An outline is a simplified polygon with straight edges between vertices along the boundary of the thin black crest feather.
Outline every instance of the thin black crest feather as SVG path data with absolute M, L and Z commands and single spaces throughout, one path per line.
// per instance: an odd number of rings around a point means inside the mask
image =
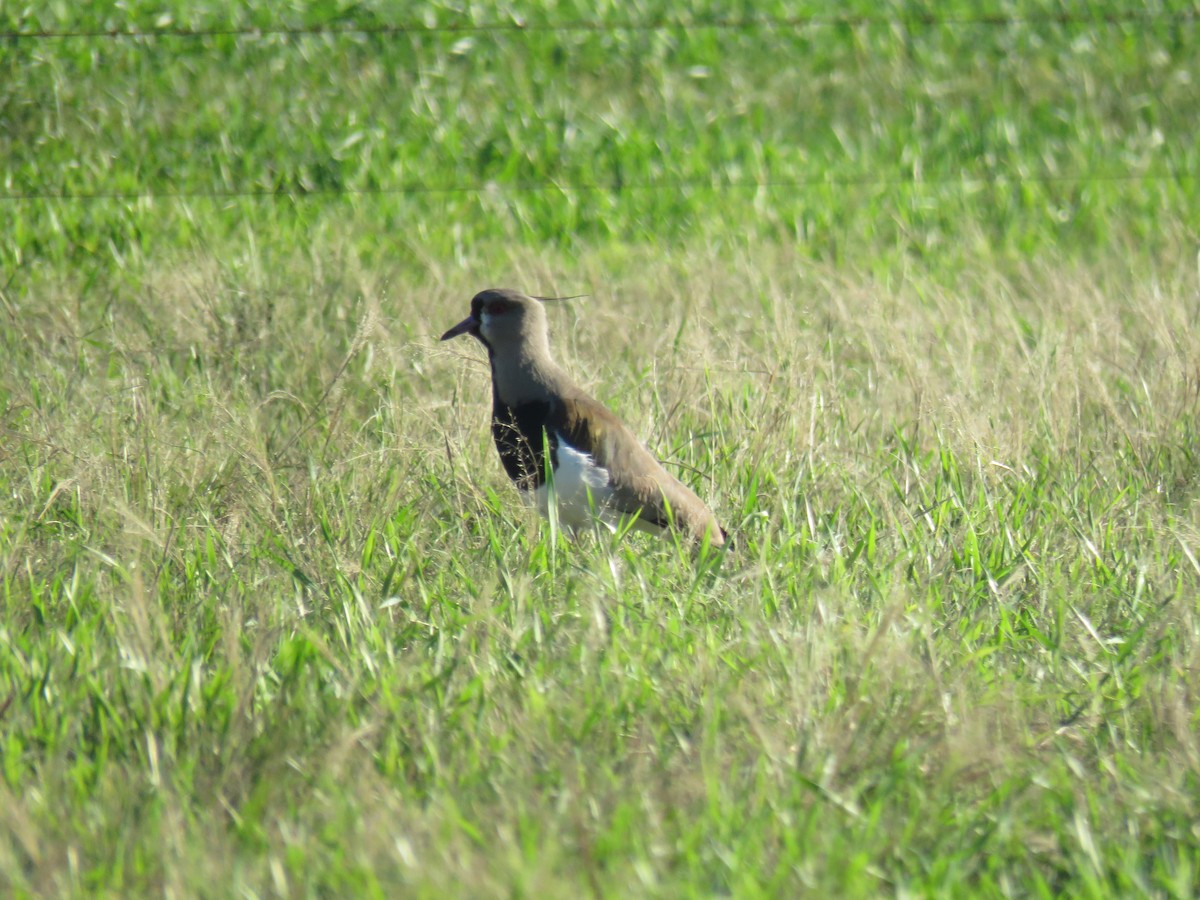
M 545 297 L 535 296 L 531 299 L 534 299 L 544 303 L 553 302 L 564 302 L 576 299 L 584 298 L 591 295 L 586 294 L 582 294 L 578 295 L 575 295 L 563 297 Z

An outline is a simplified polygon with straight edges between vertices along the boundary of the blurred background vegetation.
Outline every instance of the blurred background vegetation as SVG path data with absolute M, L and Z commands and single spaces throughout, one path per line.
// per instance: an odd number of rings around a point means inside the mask
M 9 227 L 0 251 L 4 269 L 66 266 L 85 272 L 109 272 L 191 247 L 222 254 L 253 225 L 258 241 L 295 246 L 332 233 L 369 260 L 417 266 L 425 252 L 453 258 L 512 241 L 568 248 L 607 242 L 698 242 L 721 246 L 776 240 L 820 260 L 928 253 L 940 266 L 968 256 L 1022 257 L 1050 247 L 1090 257 L 1113 247 L 1142 259 L 1194 230 L 1199 157 L 1196 10 L 1183 3 L 1077 4 L 1012 0 L 997 3 L 761 4 L 548 4 L 526 12 L 502 3 L 452 4 L 321 3 L 167 4 L 137 2 L 6 7 L 0 17 L 0 172 Z

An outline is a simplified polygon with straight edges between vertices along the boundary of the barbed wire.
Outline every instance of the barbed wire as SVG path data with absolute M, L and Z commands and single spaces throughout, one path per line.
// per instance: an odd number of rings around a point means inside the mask
M 790 16 L 760 16 L 606 21 L 574 20 L 559 22 L 528 22 L 516 17 L 505 21 L 428 23 L 276 25 L 215 27 L 194 27 L 167 25 L 153 28 L 63 29 L 0 30 L 0 39 L 11 41 L 65 39 L 151 39 L 170 38 L 193 39 L 229 37 L 247 38 L 329 36 L 393 36 L 415 34 L 467 34 L 490 33 L 684 31 L 714 30 L 797 29 L 820 27 L 882 27 L 937 28 L 1048 26 L 1186 25 L 1200 22 L 1200 6 L 1166 13 L 1143 10 L 1100 10 L 1022 15 L 987 14 L 947 16 L 917 13 L 907 15 L 817 14 Z
M 1010 16 L 984 14 L 955 16 L 914 15 L 876 16 L 866 14 L 738 17 L 689 20 L 526 22 L 518 19 L 481 23 L 334 25 L 198 28 L 167 26 L 152 29 L 60 30 L 0 31 L 0 40 L 71 39 L 246 38 L 322 36 L 388 36 L 419 33 L 445 34 L 691 30 L 799 29 L 809 27 L 988 27 L 1054 25 L 1194 24 L 1200 20 L 1200 7 L 1163 13 L 1144 10 L 1089 11 Z M 363 188 L 294 186 L 269 188 L 149 189 L 73 191 L 56 187 L 0 192 L 0 202 L 65 202 L 218 199 L 265 199 L 438 194 L 494 194 L 557 191 L 565 193 L 677 190 L 683 189 L 738 190 L 814 189 L 824 187 L 884 188 L 958 185 L 962 187 L 1029 183 L 1058 184 L 1127 181 L 1191 180 L 1197 174 L 1189 171 L 1159 170 L 1143 172 L 992 174 L 937 177 L 820 176 L 792 179 L 715 179 L 710 176 L 587 183 L 564 183 L 552 179 L 506 183 L 490 181 L 470 184 L 409 184 Z
M 916 187 L 959 186 L 964 188 L 1029 184 L 1079 184 L 1109 182 L 1192 180 L 1198 175 L 1193 171 L 1169 169 L 1141 172 L 1040 173 L 1025 175 L 1008 174 L 894 178 L 821 176 L 805 179 L 753 179 L 727 180 L 698 177 L 585 183 L 564 183 L 551 180 L 504 183 L 494 182 L 457 185 L 429 185 L 416 183 L 391 187 L 356 188 L 338 187 L 241 188 L 194 190 L 65 191 L 57 190 L 0 193 L 0 202 L 75 202 L 216 199 L 297 199 L 345 196 L 382 196 L 440 194 L 494 194 L 557 191 L 565 193 L 610 193 L 679 190 L 684 188 L 719 190 L 758 190 L 836 188 L 855 187 L 869 189 Z

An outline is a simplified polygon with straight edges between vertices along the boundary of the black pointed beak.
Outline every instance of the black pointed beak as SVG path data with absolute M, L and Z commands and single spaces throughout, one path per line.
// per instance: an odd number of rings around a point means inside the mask
M 479 322 L 473 315 L 468 317 L 447 331 L 441 336 L 440 340 L 445 341 L 461 335 L 465 333 L 478 336 Z

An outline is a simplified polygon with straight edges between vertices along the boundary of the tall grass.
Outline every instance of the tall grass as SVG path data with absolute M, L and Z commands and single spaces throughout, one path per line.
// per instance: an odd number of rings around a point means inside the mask
M 1010 2 L 983 23 L 975 7 L 890 5 L 869 22 L 805 27 L 641 27 L 351 34 L 0 38 L 0 358 L 0 889 L 16 895 L 435 895 L 1194 896 L 1200 867 L 1198 697 L 1200 286 L 1196 255 L 1196 21 L 1170 3 L 1089 22 L 1057 4 Z M 585 296 L 552 313 L 555 353 L 717 510 L 737 549 L 703 553 L 638 534 L 564 539 L 518 504 L 488 441 L 488 372 L 479 347 L 435 341 L 486 285 Z M 393 24 L 393 10 L 370 4 L 145 5 L 0 9 L 5 28 L 27 31 Z M 652 1 L 632 8 L 561 3 L 530 23 L 611 17 L 648 23 L 677 13 Z M 507 6 L 412 7 L 412 20 L 448 27 L 507 21 Z M 754 14 L 820 17 L 843 9 L 775 6 Z
M 749 254 L 718 266 L 704 248 L 666 259 L 639 253 L 598 294 L 555 313 L 554 345 L 714 506 L 738 537 L 738 550 L 703 558 L 642 536 L 557 542 L 515 502 L 486 437 L 487 377 L 477 352 L 436 345 L 432 335 L 461 312 L 467 292 L 431 282 L 389 292 L 347 259 L 328 279 L 300 260 L 231 291 L 220 266 L 197 263 L 88 319 L 81 309 L 13 304 L 5 339 L 4 641 L 4 879 L 18 891 L 259 892 L 450 890 L 457 893 L 684 892 L 1192 892 L 1195 867 L 1196 441 L 1196 271 L 1180 265 L 1149 281 L 1122 280 L 1120 268 L 967 274 L 951 285 L 913 268 L 885 284 L 870 274 Z M 576 284 L 598 263 L 517 251 L 500 266 L 536 287 L 556 273 Z M 630 310 L 655 310 L 631 329 Z

